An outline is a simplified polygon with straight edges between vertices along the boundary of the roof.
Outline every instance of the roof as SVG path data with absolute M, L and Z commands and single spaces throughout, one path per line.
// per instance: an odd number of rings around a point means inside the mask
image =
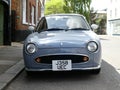
M 80 16 L 84 17 L 84 16 L 80 14 L 70 13 L 65 13 L 61 14 L 55 14 L 45 15 L 48 16 L 65 16 L 63 15 L 72 16 Z

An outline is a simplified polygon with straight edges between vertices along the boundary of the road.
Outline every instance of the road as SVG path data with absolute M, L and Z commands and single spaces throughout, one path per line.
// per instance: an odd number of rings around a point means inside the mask
M 42 73 L 44 72 L 38 73 L 34 73 L 36 74 L 30 77 L 27 77 L 25 71 L 24 71 L 19 75 L 18 76 L 12 83 L 8 85 L 5 90 L 120 90 L 120 76 L 119 72 L 120 68 L 120 53 L 119 55 L 120 47 L 120 38 L 116 37 L 110 37 L 102 36 L 100 37 L 101 39 L 103 51 L 103 56 L 102 69 L 100 74 L 98 75 L 92 75 L 86 72 L 61 72 L 57 73 L 49 72 Z

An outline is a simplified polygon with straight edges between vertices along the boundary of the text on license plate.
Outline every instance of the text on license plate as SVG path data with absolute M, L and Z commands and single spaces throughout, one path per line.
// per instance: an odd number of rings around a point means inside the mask
M 72 65 L 71 60 L 53 60 L 52 63 L 52 70 L 55 71 L 66 71 L 71 70 Z

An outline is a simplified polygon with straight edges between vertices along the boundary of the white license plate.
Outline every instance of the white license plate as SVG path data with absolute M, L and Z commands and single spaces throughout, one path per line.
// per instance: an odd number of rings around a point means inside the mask
M 72 67 L 71 69 L 72 65 L 71 60 L 53 60 L 52 63 L 52 70 L 55 71 L 68 71 L 72 69 Z

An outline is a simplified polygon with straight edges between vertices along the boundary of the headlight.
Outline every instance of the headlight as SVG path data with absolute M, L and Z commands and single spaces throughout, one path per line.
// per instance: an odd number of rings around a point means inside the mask
M 35 53 L 36 49 L 36 46 L 33 44 L 31 43 L 27 45 L 26 48 L 27 52 L 33 54 L 31 53 Z
M 88 51 L 93 52 L 97 51 L 98 47 L 97 43 L 93 41 L 92 41 L 88 43 L 87 47 Z

